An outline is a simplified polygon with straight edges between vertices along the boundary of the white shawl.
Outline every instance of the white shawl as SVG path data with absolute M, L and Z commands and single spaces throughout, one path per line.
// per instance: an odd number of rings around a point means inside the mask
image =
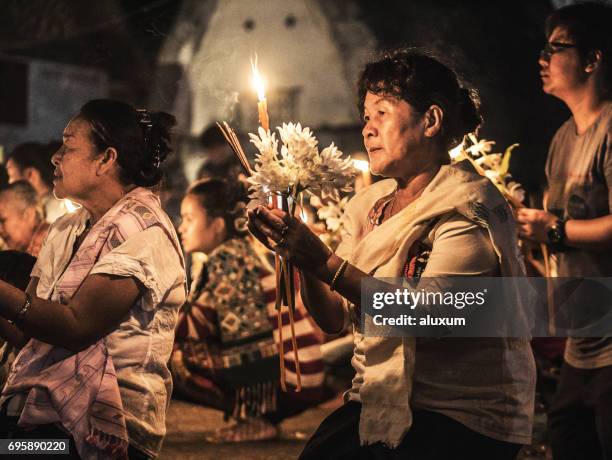
M 513 216 L 507 203 L 489 179 L 478 174 L 469 162 L 465 161 L 454 165 L 444 165 L 419 198 L 401 211 L 362 237 L 368 213 L 378 199 L 391 193 L 397 186 L 395 180 L 389 179 L 375 184 L 354 197 L 346 207 L 345 226 L 349 236 L 338 249 L 339 256 L 346 255 L 351 263 L 363 271 L 379 278 L 401 277 L 412 244 L 425 234 L 433 220 L 450 213 L 459 213 L 486 229 L 499 259 L 502 276 L 524 276 L 524 267 L 519 254 Z M 362 403 L 359 431 L 362 446 L 381 441 L 390 447 L 397 447 L 412 424 L 410 403 L 415 359 L 416 339 L 409 337 L 366 337 L 356 330 L 355 341 L 362 340 L 366 363 L 363 373 L 363 383 L 358 392 Z

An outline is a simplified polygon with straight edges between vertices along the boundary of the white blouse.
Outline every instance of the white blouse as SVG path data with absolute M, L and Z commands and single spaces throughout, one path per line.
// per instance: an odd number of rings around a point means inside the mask
M 129 239 L 103 256 L 93 267 L 90 274 L 102 274 L 136 278 L 146 289 L 146 293 L 141 297 L 115 331 L 106 336 L 107 346 L 115 367 L 121 396 L 125 412 L 130 444 L 149 455 L 156 456 L 159 452 L 165 432 L 165 415 L 170 399 L 172 388 L 171 376 L 167 365 L 173 346 L 174 332 L 179 310 L 186 298 L 186 276 L 179 256 L 167 234 L 160 227 L 154 226 Z M 54 226 L 42 249 L 31 276 L 39 278 L 37 296 L 48 299 L 72 257 L 72 247 L 79 234 L 84 231 L 87 212 L 79 209 L 66 221 L 66 225 Z M 63 233 L 60 238 L 51 237 L 53 233 Z

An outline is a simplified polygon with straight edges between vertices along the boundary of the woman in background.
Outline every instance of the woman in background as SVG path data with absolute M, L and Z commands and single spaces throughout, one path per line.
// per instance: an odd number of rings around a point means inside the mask
M 302 366 L 302 391 L 285 393 L 278 390 L 279 375 L 278 334 L 276 328 L 275 295 L 275 279 L 273 271 L 254 246 L 246 228 L 246 192 L 240 181 L 231 184 L 221 179 L 214 178 L 197 182 L 190 187 L 181 205 L 182 222 L 179 228 L 184 250 L 189 253 L 205 252 L 209 259 L 194 278 L 189 296 L 180 317 L 171 365 L 177 393 L 193 401 L 222 411 L 237 422 L 233 426 L 216 431 L 207 438 L 212 442 L 233 442 L 272 439 L 278 435 L 277 425 L 281 420 L 323 400 L 327 395 L 323 386 L 323 367 L 319 340 L 301 310 L 296 310 L 296 326 L 300 359 Z M 295 366 L 287 318 L 282 318 L 285 356 L 285 371 L 290 388 L 296 386 Z

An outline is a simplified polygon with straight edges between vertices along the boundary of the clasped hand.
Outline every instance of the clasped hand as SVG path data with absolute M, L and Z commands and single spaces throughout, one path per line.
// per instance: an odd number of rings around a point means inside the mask
M 269 209 L 259 204 L 255 209 L 248 210 L 248 227 L 250 232 L 269 249 L 286 258 L 298 267 L 316 273 L 320 269 L 324 267 L 332 252 L 303 222 L 278 209 Z
M 555 223 L 557 219 L 555 215 L 543 210 L 525 208 L 521 208 L 516 211 L 516 218 L 518 226 L 518 233 L 521 238 L 525 238 L 536 242 L 543 243 L 547 242 L 548 240 L 547 234 L 549 230 Z

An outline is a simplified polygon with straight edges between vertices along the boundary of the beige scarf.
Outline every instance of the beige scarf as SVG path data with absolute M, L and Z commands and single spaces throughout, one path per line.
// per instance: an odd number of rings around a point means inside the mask
M 377 183 L 351 201 L 347 207 L 349 233 L 356 236 L 357 240 L 351 252 L 350 262 L 365 272 L 379 278 L 401 277 L 412 244 L 424 235 L 434 220 L 451 213 L 459 213 L 486 229 L 499 259 L 502 276 L 524 276 L 524 268 L 520 259 L 511 210 L 502 196 L 488 179 L 478 174 L 467 161 L 454 165 L 444 165 L 426 188 L 420 198 L 376 228 L 359 240 L 359 236 L 366 221 L 368 212 L 379 198 L 392 192 L 397 186 L 395 181 L 390 179 Z M 362 405 L 359 432 L 362 445 L 382 442 L 392 448 L 397 447 L 412 424 L 410 403 L 415 359 L 416 342 L 412 337 L 363 337 L 357 332 L 357 340 L 363 340 L 366 364 L 363 375 L 364 380 L 359 392 Z

